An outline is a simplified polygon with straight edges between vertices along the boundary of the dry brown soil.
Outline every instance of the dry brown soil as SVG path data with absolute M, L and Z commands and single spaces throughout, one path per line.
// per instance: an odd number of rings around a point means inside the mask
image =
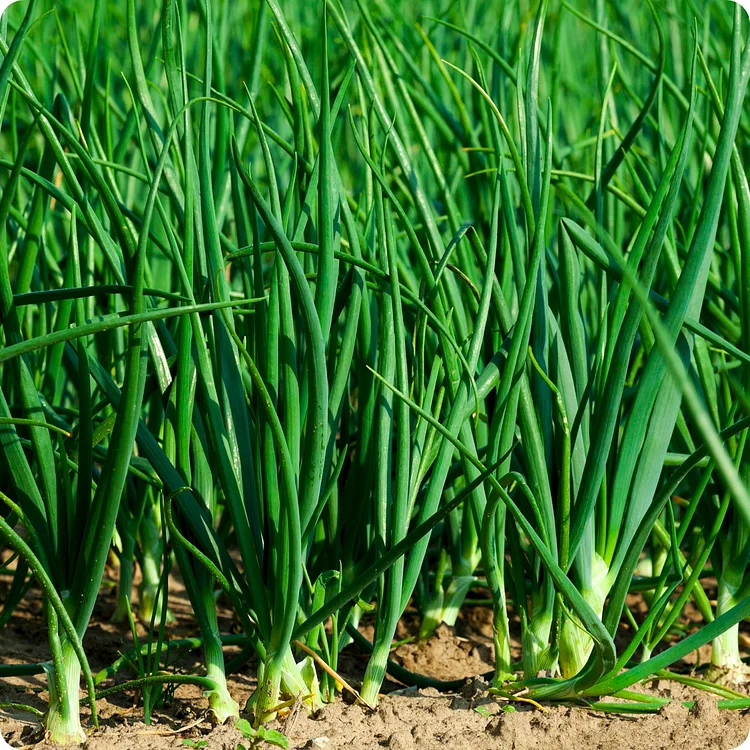
M 484 605 L 468 608 L 454 628 L 443 627 L 427 642 L 408 641 L 396 649 L 393 657 L 408 669 L 440 679 L 468 678 L 462 690 L 446 695 L 433 689 L 411 690 L 388 678 L 379 707 L 374 712 L 340 699 L 311 717 L 297 708 L 272 726 L 288 735 L 290 747 L 367 750 L 379 748 L 545 750 L 658 750 L 670 748 L 731 750 L 741 744 L 750 731 L 750 713 L 719 711 L 711 696 L 665 680 L 642 686 L 643 690 L 675 700 L 657 714 L 641 716 L 607 714 L 579 707 L 554 707 L 541 711 L 533 706 L 499 701 L 486 693 L 485 684 L 475 677 L 492 669 L 490 612 Z M 92 750 L 164 750 L 191 746 L 214 750 L 236 750 L 239 744 L 250 745 L 233 726 L 212 727 L 205 714 L 207 703 L 195 686 L 179 686 L 169 703 L 156 711 L 151 725 L 146 727 L 138 697 L 128 693 L 97 701 L 102 727 L 90 732 L 86 746 Z M 0 663 L 39 661 L 49 658 L 38 590 L 31 590 L 11 622 L 0 633 Z M 114 607 L 114 592 L 104 590 L 85 642 L 94 672 L 111 663 L 133 643 L 128 628 L 107 621 Z M 0 710 L 0 734 L 14 747 L 47 747 L 34 716 L 13 710 Z M 47 698 L 45 678 L 41 675 L 0 681 L 0 702 L 26 703 L 43 710 Z M 177 618 L 168 633 L 174 638 L 196 635 L 188 604 L 177 580 L 170 591 L 170 605 Z M 340 671 L 355 687 L 362 676 L 366 657 L 351 646 L 342 655 Z M 253 661 L 240 674 L 232 675 L 228 687 L 241 706 L 255 687 Z M 187 652 L 173 667 L 179 671 L 199 673 L 200 654 Z M 416 632 L 416 617 L 406 615 L 396 638 L 407 639 Z M 686 673 L 707 659 L 705 649 L 674 669 Z M 222 609 L 220 624 L 223 633 L 233 629 L 231 612 Z M 680 701 L 698 700 L 691 711 L 683 707 Z M 363 631 L 369 636 L 372 630 L 365 624 Z M 85 726 L 90 725 L 84 708 Z M 0 600 L 5 590 L 0 582 Z M 630 602 L 637 611 L 639 601 Z

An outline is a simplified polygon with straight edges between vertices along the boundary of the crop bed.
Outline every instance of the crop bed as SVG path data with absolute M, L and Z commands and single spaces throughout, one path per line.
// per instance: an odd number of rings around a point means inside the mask
M 428 641 L 415 641 L 419 617 L 411 611 L 400 624 L 397 637 L 407 642 L 394 649 L 393 660 L 408 669 L 443 680 L 465 675 L 464 684 L 449 693 L 430 688 L 410 688 L 386 677 L 382 702 L 375 712 L 341 699 L 311 716 L 297 708 L 271 725 L 288 736 L 292 748 L 326 747 L 330 750 L 393 748 L 456 748 L 538 750 L 554 745 L 565 750 L 582 747 L 603 750 L 637 746 L 652 750 L 680 747 L 733 750 L 746 739 L 750 719 L 744 711 L 719 711 L 715 696 L 670 680 L 649 681 L 640 688 L 645 694 L 671 699 L 672 704 L 650 715 L 607 713 L 567 707 L 553 707 L 543 712 L 534 707 L 500 701 L 487 694 L 488 682 L 481 677 L 493 668 L 491 610 L 480 604 L 466 609 L 453 629 L 443 625 Z M 157 713 L 151 726 L 145 726 L 137 701 L 122 695 L 99 701 L 101 728 L 90 734 L 86 746 L 98 750 L 135 750 L 200 747 L 210 750 L 233 749 L 248 741 L 237 728 L 212 725 L 207 701 L 196 686 L 179 686 Z M 45 634 L 34 614 L 41 605 L 40 592 L 32 590 L 0 636 L 0 663 L 45 658 Z M 105 668 L 134 645 L 129 630 L 109 622 L 116 603 L 113 587 L 102 594 L 85 641 L 94 669 Z M 37 721 L 21 711 L 6 709 L 0 712 L 0 732 L 15 747 L 45 747 Z M 0 702 L 21 702 L 43 710 L 46 703 L 46 681 L 37 677 L 18 677 L 3 681 Z M 179 578 L 171 579 L 170 604 L 176 619 L 168 628 L 171 640 L 196 636 L 189 603 Z M 351 646 L 342 652 L 341 671 L 355 687 L 360 684 L 368 660 L 362 652 Z M 256 665 L 251 662 L 241 673 L 228 675 L 229 690 L 241 701 L 249 698 L 256 686 Z M 677 674 L 695 674 L 710 657 L 710 649 L 705 647 L 674 667 Z M 189 673 L 200 669 L 199 649 L 183 654 L 173 665 L 174 672 Z M 219 607 L 219 621 L 224 630 L 232 630 L 232 610 Z M 513 653 L 521 653 L 517 629 L 513 627 Z M 636 596 L 629 602 L 634 612 L 646 610 Z M 689 627 L 696 627 L 695 614 L 684 622 Z M 364 625 L 361 632 L 371 637 L 373 627 Z
M 208 746 L 547 746 L 723 746 L 741 737 L 750 705 L 746 625 L 750 617 L 750 143 L 750 31 L 746 12 L 728 0 L 506 1 L 280 0 L 22 0 L 4 11 L 0 25 L 0 691 L 1 731 L 18 743 Z

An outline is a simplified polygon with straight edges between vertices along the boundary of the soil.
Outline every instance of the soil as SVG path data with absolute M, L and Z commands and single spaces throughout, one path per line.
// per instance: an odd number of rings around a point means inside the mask
M 427 642 L 417 642 L 418 619 L 408 612 L 400 625 L 393 658 L 409 670 L 440 679 L 466 678 L 463 688 L 447 695 L 432 688 L 410 689 L 389 678 L 385 681 L 380 705 L 373 711 L 340 698 L 311 716 L 297 706 L 270 726 L 288 736 L 290 747 L 365 750 L 380 748 L 539 750 L 557 748 L 561 750 L 658 750 L 672 748 L 729 750 L 742 744 L 750 729 L 750 712 L 719 710 L 712 695 L 661 679 L 638 687 L 644 692 L 671 698 L 674 702 L 652 715 L 611 714 L 580 707 L 538 707 L 518 702 L 512 704 L 489 695 L 480 675 L 492 670 L 491 611 L 481 604 L 464 609 L 454 629 L 443 625 Z M 141 750 L 195 747 L 210 750 L 235 750 L 252 745 L 234 726 L 212 727 L 206 714 L 207 703 L 197 686 L 180 685 L 167 704 L 155 711 L 150 726 L 144 725 L 142 708 L 135 695 L 123 693 L 97 702 L 101 728 L 89 732 L 86 747 L 92 750 Z M 0 631 L 0 663 L 42 661 L 49 658 L 42 619 L 40 592 L 32 588 L 7 626 Z M 114 606 L 114 590 L 105 588 L 84 641 L 94 673 L 110 664 L 133 643 L 129 627 L 109 622 Z M 15 710 L 0 709 L 0 735 L 14 747 L 47 747 L 35 716 Z M 43 675 L 0 680 L 0 703 L 22 703 L 43 710 L 46 704 L 46 681 Z M 170 607 L 176 619 L 168 628 L 170 639 L 197 635 L 188 602 L 178 580 L 170 588 Z M 351 645 L 341 654 L 340 673 L 356 688 L 363 675 L 367 657 Z M 242 707 L 255 687 L 253 660 L 229 679 L 229 690 Z M 172 667 L 183 673 L 200 673 L 200 653 L 185 652 Z M 687 673 L 708 658 L 708 652 L 704 649 L 673 669 Z M 220 607 L 221 632 L 230 632 L 235 626 L 231 611 Z M 643 605 L 636 596 L 629 602 L 637 618 Z M 371 637 L 372 627 L 365 622 L 361 630 Z M 682 701 L 697 701 L 692 709 L 683 708 Z M 89 727 L 87 708 L 83 704 L 84 726 Z M 6 584 L 0 579 L 0 601 Z

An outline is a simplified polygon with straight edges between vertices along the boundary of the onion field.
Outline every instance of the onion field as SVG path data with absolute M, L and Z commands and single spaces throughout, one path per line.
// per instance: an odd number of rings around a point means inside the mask
M 170 744 L 114 744 L 101 747 L 475 747 L 528 747 L 500 731 L 515 715 L 633 717 L 710 703 L 719 728 L 749 708 L 750 650 L 750 308 L 750 20 L 740 5 L 726 0 L 463 0 L 414 3 L 397 0 L 20 0 L 0 20 L 0 736 L 24 718 L 13 745 L 93 743 L 125 716 L 148 732 L 170 716 Z M 347 741 L 294 734 L 294 725 L 345 704 L 363 722 L 412 695 L 458 695 L 477 676 L 479 687 L 452 714 L 469 713 L 477 734 L 420 741 L 418 713 L 407 732 Z M 484 618 L 484 670 L 447 661 L 439 672 L 402 659 L 404 643 L 417 655 L 441 639 L 466 640 L 467 624 Z M 173 709 L 182 694 L 197 718 L 180 718 Z

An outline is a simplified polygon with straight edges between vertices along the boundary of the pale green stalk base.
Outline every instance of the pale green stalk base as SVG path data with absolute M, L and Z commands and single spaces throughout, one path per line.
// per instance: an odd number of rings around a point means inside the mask
M 510 647 L 510 628 L 507 610 L 507 601 L 503 590 L 501 589 L 498 600 L 493 602 L 493 640 L 495 663 L 495 667 L 493 679 L 493 685 L 499 687 L 508 682 L 516 680 L 516 676 L 513 670 L 513 665 Z
M 428 637 L 443 623 L 450 627 L 454 627 L 467 595 L 477 578 L 472 575 L 462 575 L 452 577 L 447 590 L 437 589 L 426 610 L 422 625 L 420 629 L 420 638 L 424 639 Z
M 153 505 L 145 514 L 140 526 L 139 533 L 141 541 L 142 556 L 141 563 L 142 580 L 139 586 L 139 605 L 138 616 L 142 623 L 149 626 L 155 611 L 156 615 L 155 624 L 161 624 L 162 597 L 159 593 L 162 576 L 161 566 L 163 562 L 163 541 L 157 505 Z M 174 622 L 174 616 L 167 610 L 166 623 Z
M 750 682 L 750 667 L 741 660 L 738 641 L 739 629 L 737 624 L 723 633 L 712 642 L 712 650 L 711 665 L 707 675 L 709 680 L 716 683 L 726 685 L 740 685 Z
M 729 685 L 734 684 L 742 684 L 750 681 L 750 668 L 741 659 L 739 647 L 739 624 L 735 624 L 712 641 L 711 667 L 708 674 L 711 681 Z M 720 579 L 717 606 L 717 617 L 739 603 L 735 598 L 737 588 Z
M 49 687 L 49 710 L 43 719 L 48 741 L 62 745 L 81 744 L 85 742 L 86 736 L 82 728 L 80 720 L 80 708 L 79 691 L 81 667 L 71 646 L 65 645 L 62 650 L 64 669 L 64 684 L 65 688 L 60 695 L 57 688 L 55 669 L 51 664 L 45 666 Z
M 559 645 L 559 667 L 563 678 L 567 679 L 576 676 L 586 664 L 594 646 L 594 641 L 578 622 L 565 617 L 561 630 Z M 605 600 L 610 588 L 606 563 L 598 554 L 594 554 L 593 561 L 592 582 L 592 589 L 582 589 L 580 593 L 596 614 L 601 617 Z
M 215 687 L 210 690 L 204 691 L 204 697 L 208 698 L 209 704 L 209 708 L 214 720 L 221 725 L 231 718 L 239 718 L 239 705 L 230 695 L 226 684 L 226 680 L 223 665 L 219 668 L 215 665 L 208 665 L 207 672 L 207 676 L 215 683 Z
M 498 686 L 517 679 L 513 671 L 508 622 L 506 616 L 500 627 L 493 625 L 493 640 L 494 646 L 495 668 L 493 680 L 493 685 Z
M 323 706 L 321 693 L 314 660 L 309 656 L 296 663 L 290 650 L 287 660 L 291 660 L 291 664 L 283 669 L 281 682 L 282 691 L 289 696 L 309 695 L 310 697 L 304 702 L 312 712 Z
M 159 585 L 150 582 L 146 583 L 144 580 L 139 587 L 139 599 L 138 616 L 141 622 L 146 626 L 150 626 L 152 618 L 155 625 L 161 625 L 161 614 L 163 602 L 163 598 L 159 591 Z M 175 618 L 171 611 L 167 608 L 166 617 L 166 625 L 174 622 Z
M 438 587 L 433 593 L 425 609 L 423 618 L 420 626 L 419 637 L 422 641 L 428 639 L 442 622 L 444 609 L 444 601 L 445 593 L 441 587 Z
M 304 698 L 303 703 L 311 712 L 323 707 L 319 684 L 313 660 L 310 656 L 297 663 L 294 658 L 292 650 L 288 647 L 282 658 L 278 656 L 269 658 L 259 665 L 258 678 L 258 687 L 248 701 L 246 709 L 254 711 L 257 720 L 265 722 L 275 718 L 276 710 L 280 703 L 286 700 L 293 700 L 301 696 Z
M 567 679 L 576 675 L 585 665 L 593 649 L 593 640 L 580 624 L 566 617 L 562 626 L 559 647 L 559 666 L 562 677 Z
M 729 670 L 744 667 L 745 666 L 740 657 L 738 636 L 739 634 L 739 629 L 738 625 L 734 625 L 719 636 L 712 643 L 712 652 L 711 663 L 712 667 Z
M 477 579 L 474 575 L 467 576 L 457 576 L 452 578 L 446 593 L 442 622 L 451 627 L 455 626 L 457 619 L 468 593 Z
M 230 696 L 226 683 L 226 678 L 224 664 L 224 657 L 220 639 L 206 639 L 204 647 L 206 666 L 206 676 L 213 681 L 214 687 L 210 690 L 204 691 L 204 695 L 209 701 L 209 709 L 215 722 L 222 724 L 231 718 L 239 718 L 239 704 Z
M 368 705 L 373 707 L 377 705 L 379 700 L 379 694 L 387 669 L 387 662 L 390 655 L 390 643 L 377 644 L 371 655 L 366 668 L 361 693 L 362 700 Z
M 256 723 L 268 721 L 274 719 L 276 715 L 275 707 L 280 703 L 281 689 L 281 675 L 279 670 L 272 667 L 271 663 L 259 665 L 258 676 L 258 686 L 248 701 L 245 711 L 252 711 L 255 715 Z
M 533 618 L 522 636 L 522 657 L 524 674 L 527 679 L 549 672 L 554 672 L 557 667 L 557 663 L 550 651 L 549 644 L 553 617 L 549 614 L 543 613 Z

